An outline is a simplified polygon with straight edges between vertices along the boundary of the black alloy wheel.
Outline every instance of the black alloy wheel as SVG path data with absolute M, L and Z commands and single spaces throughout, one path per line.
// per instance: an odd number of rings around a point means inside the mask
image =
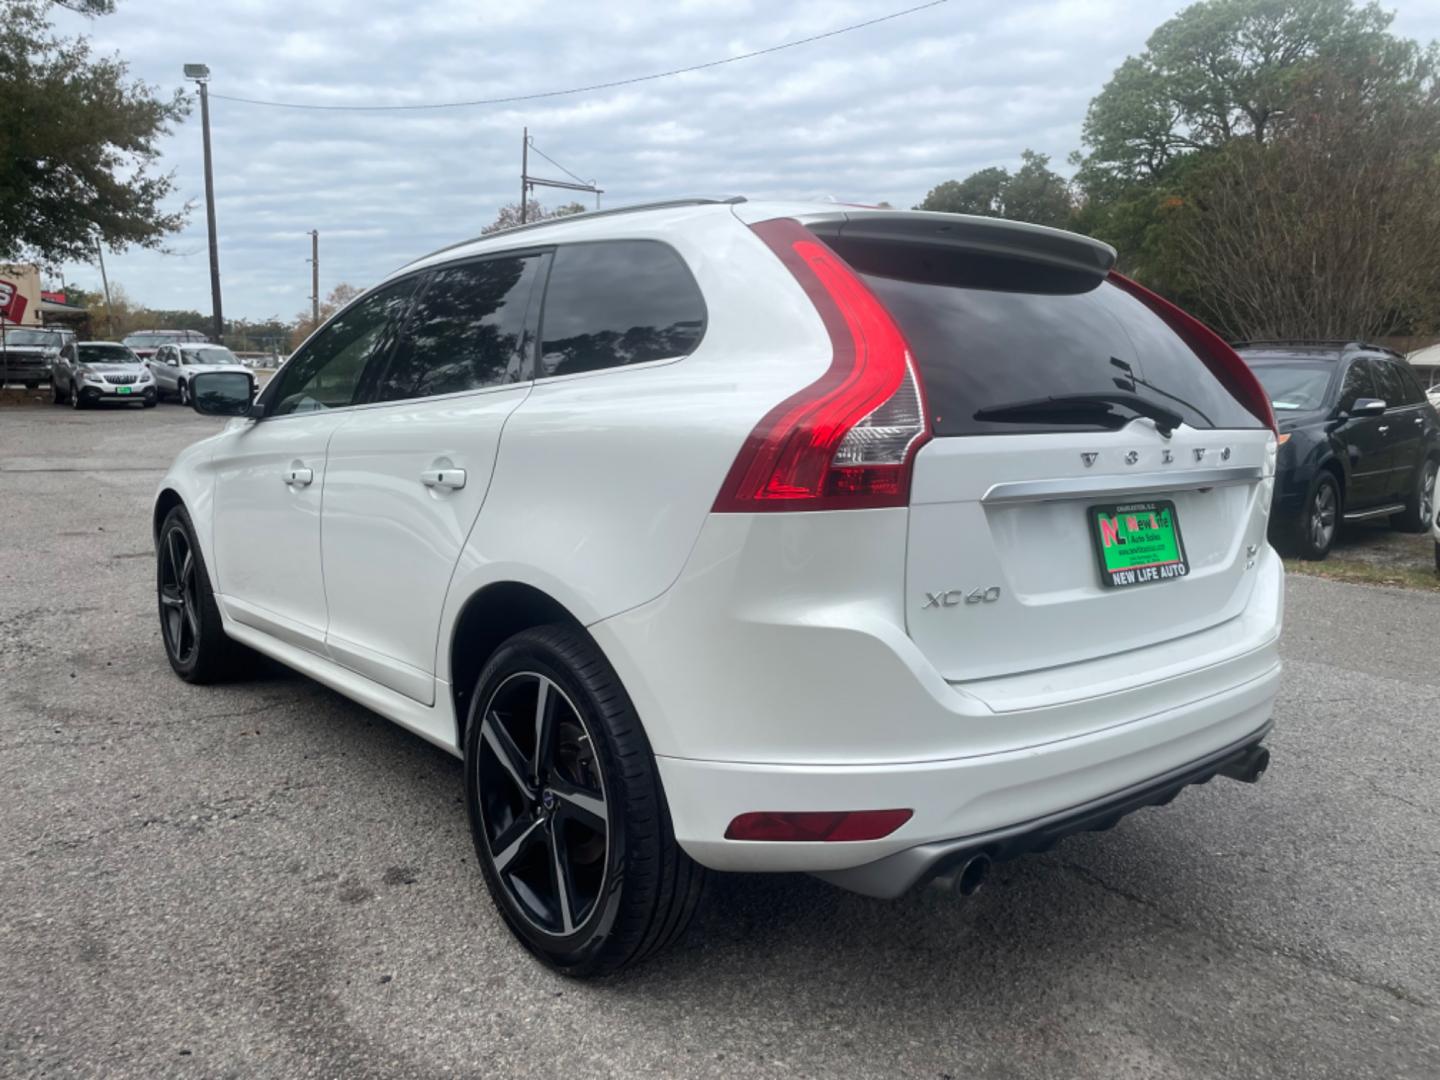
M 159 554 L 159 597 L 166 648 L 173 661 L 181 665 L 193 665 L 199 645 L 200 633 L 199 603 L 196 560 L 187 530 L 177 523 L 165 533 Z
M 558 685 L 543 673 L 526 671 L 509 675 L 493 692 L 483 711 L 477 763 L 482 818 L 492 866 L 517 911 L 535 929 L 548 936 L 565 939 L 584 927 L 595 911 L 605 884 L 609 833 L 605 788 L 591 736 L 578 710 Z
M 464 735 L 466 804 L 476 853 L 493 901 L 513 935 L 542 962 L 571 977 L 604 975 L 644 959 L 682 936 L 702 898 L 707 872 L 687 856 L 676 842 L 655 759 L 636 711 L 612 666 L 580 626 L 557 624 L 524 630 L 505 641 L 488 659 L 476 682 Z
M 246 647 L 227 637 L 209 582 L 203 555 L 196 542 L 193 527 L 184 506 L 176 506 L 168 513 L 158 533 L 157 560 L 157 600 L 163 643 L 172 669 L 187 682 L 202 684 L 220 681 L 246 673 L 255 655 Z

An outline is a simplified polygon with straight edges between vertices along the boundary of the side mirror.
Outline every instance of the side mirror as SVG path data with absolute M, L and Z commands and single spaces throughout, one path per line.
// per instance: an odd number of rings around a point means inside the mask
M 242 372 L 212 372 L 196 374 L 189 383 L 194 410 L 201 414 L 231 417 L 249 415 L 255 385 L 250 376 Z
M 1372 398 L 1359 398 L 1349 411 L 1349 417 L 1354 418 L 1372 417 L 1382 415 L 1387 407 L 1387 403 L 1384 399 Z

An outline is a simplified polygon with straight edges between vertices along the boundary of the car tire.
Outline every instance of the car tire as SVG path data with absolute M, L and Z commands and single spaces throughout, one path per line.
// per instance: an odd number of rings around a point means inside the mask
M 1440 542 L 1436 542 L 1434 546 L 1434 551 L 1437 576 L 1440 575 Z
M 185 406 L 190 406 L 190 398 L 187 383 L 183 380 L 178 383 L 178 400 L 180 405 Z
M 472 836 L 489 893 L 510 930 L 531 953 L 557 971 L 573 977 L 601 976 L 642 960 L 680 938 L 699 905 L 708 874 L 677 845 L 654 757 L 637 713 L 613 669 L 583 629 L 552 624 L 522 632 L 504 642 L 485 665 L 472 695 L 465 741 L 465 796 Z M 548 722 L 537 723 L 542 699 Z
M 247 672 L 255 656 L 248 648 L 226 636 L 191 520 L 183 506 L 175 506 L 167 515 L 158 533 L 156 573 L 157 607 L 160 619 L 162 641 L 171 667 L 181 679 L 197 685 L 229 680 Z
M 69 402 L 73 409 L 79 410 L 87 407 L 87 403 L 84 400 L 76 384 L 72 382 L 70 388 L 68 395 Z
M 142 406 L 147 409 L 155 407 L 157 403 L 156 398 L 152 397 L 147 397 L 142 400 Z
M 51 386 L 51 403 L 55 405 L 65 404 L 66 396 L 57 382 L 52 381 Z
M 1440 466 L 1440 460 L 1428 458 L 1418 468 L 1404 512 L 1390 516 L 1390 522 L 1393 528 L 1407 532 L 1420 532 L 1429 530 L 1434 520 L 1437 477 L 1437 470 Z
M 1290 548 L 1302 559 L 1316 561 L 1325 559 L 1333 546 L 1343 513 L 1343 502 L 1338 483 L 1332 473 L 1322 470 L 1311 484 L 1303 509 L 1296 522 Z

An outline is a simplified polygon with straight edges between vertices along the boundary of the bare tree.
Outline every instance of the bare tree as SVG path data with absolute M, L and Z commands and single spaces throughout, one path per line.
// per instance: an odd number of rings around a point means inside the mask
M 1205 297 L 1206 315 L 1235 337 L 1363 338 L 1377 336 L 1424 315 L 1417 309 L 1440 296 L 1440 91 L 1433 85 L 1378 102 L 1366 86 L 1324 78 L 1313 87 L 1307 112 L 1281 137 L 1263 145 L 1249 139 L 1235 139 L 1197 171 L 1184 196 L 1174 200 L 1175 229 L 1168 231 L 1198 297 Z

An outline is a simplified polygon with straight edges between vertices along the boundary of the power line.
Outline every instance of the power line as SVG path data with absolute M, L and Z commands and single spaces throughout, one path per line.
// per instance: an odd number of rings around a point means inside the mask
M 857 23 L 745 53 L 688 66 L 649 74 L 582 86 L 517 95 L 463 101 L 423 104 L 393 105 L 349 105 L 302 103 L 255 99 L 211 92 L 210 98 L 252 105 L 281 108 L 328 111 L 410 111 L 458 108 L 512 103 L 571 95 L 621 87 L 717 67 L 801 46 L 877 25 L 942 5 L 949 0 L 930 0 L 928 2 Z

